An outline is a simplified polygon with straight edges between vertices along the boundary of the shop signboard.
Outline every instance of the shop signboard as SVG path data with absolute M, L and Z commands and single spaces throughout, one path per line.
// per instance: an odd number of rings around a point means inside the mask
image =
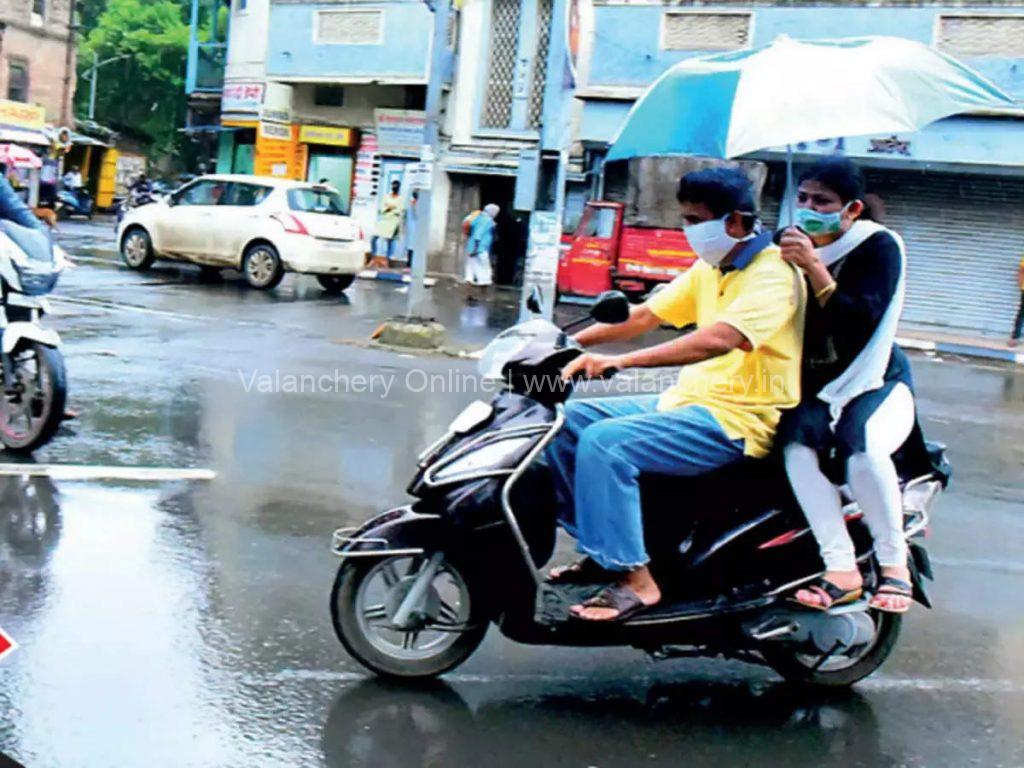
M 299 132 L 299 141 L 305 143 L 344 147 L 349 147 L 354 145 L 355 134 L 354 129 L 320 125 L 301 125 Z
M 557 274 L 560 251 L 561 229 L 561 217 L 557 212 L 535 211 L 530 215 L 529 232 L 529 241 L 523 281 L 523 294 L 525 307 L 525 298 L 535 285 L 541 291 L 545 316 L 550 319 L 555 299 Z
M 41 106 L 8 100 L 0 98 L 0 124 L 32 130 L 42 130 L 45 126 L 45 109 Z
M 222 91 L 221 106 L 222 113 L 259 113 L 263 102 L 265 85 L 258 82 L 239 82 L 237 83 L 225 83 Z
M 411 153 L 419 155 L 423 145 L 426 119 L 423 111 L 408 110 L 376 109 L 374 113 L 378 148 L 381 154 L 397 153 L 406 154 Z

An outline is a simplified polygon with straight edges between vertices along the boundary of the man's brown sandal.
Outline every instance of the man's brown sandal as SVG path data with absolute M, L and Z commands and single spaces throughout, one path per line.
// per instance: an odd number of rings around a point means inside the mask
M 583 609 L 595 608 L 615 610 L 617 615 L 606 618 L 589 618 L 574 611 L 569 614 L 573 620 L 595 623 L 610 622 L 622 622 L 649 607 L 631 589 L 624 585 L 619 584 L 608 586 L 601 590 L 598 594 L 582 603 L 579 607 Z
M 854 603 L 863 596 L 863 587 L 846 590 L 823 578 L 817 582 L 799 590 L 789 600 L 809 609 L 824 611 L 843 605 Z M 797 596 L 805 590 L 818 598 L 814 601 L 802 600 Z

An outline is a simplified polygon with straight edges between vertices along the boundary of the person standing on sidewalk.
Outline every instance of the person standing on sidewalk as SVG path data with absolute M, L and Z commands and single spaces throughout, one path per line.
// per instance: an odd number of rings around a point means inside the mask
M 483 210 L 467 217 L 468 229 L 468 238 L 466 248 L 465 281 L 467 288 L 467 299 L 476 300 L 475 290 L 482 289 L 486 292 L 493 283 L 491 256 L 494 244 L 496 229 L 496 219 L 500 212 L 499 205 L 487 204 Z
M 394 180 L 391 185 L 391 192 L 382 200 L 381 208 L 377 221 L 373 249 L 375 255 L 385 255 L 390 260 L 394 255 L 394 247 L 400 233 L 400 229 L 405 209 L 405 204 L 401 194 L 401 184 L 398 180 Z M 385 241 L 385 254 L 380 254 L 378 248 L 381 239 Z
M 1009 347 L 1018 347 L 1024 328 L 1024 257 L 1022 257 L 1018 267 L 1018 286 L 1021 292 L 1021 298 L 1011 337 L 1008 343 Z

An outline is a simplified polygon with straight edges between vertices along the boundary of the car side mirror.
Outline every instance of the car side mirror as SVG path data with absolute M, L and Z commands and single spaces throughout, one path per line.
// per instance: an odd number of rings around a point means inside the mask
M 592 319 L 602 324 L 617 324 L 627 321 L 630 316 L 630 303 L 625 294 L 620 291 L 611 290 L 601 293 L 591 308 L 589 314 Z
M 527 310 L 536 315 L 543 314 L 543 300 L 539 286 L 533 285 L 527 298 L 525 303 Z

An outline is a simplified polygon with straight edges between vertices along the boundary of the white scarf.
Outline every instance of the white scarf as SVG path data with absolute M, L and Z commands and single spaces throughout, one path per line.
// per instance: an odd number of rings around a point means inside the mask
M 851 252 L 877 232 L 888 232 L 896 242 L 900 253 L 900 272 L 894 294 L 874 333 L 865 347 L 842 373 L 819 392 L 818 398 L 830 405 L 831 426 L 834 431 L 846 405 L 861 394 L 880 388 L 884 383 L 884 377 L 890 358 L 904 301 L 905 289 L 906 255 L 904 243 L 899 235 L 874 222 L 858 220 L 837 241 L 818 249 L 819 257 L 826 266 L 830 266 Z

